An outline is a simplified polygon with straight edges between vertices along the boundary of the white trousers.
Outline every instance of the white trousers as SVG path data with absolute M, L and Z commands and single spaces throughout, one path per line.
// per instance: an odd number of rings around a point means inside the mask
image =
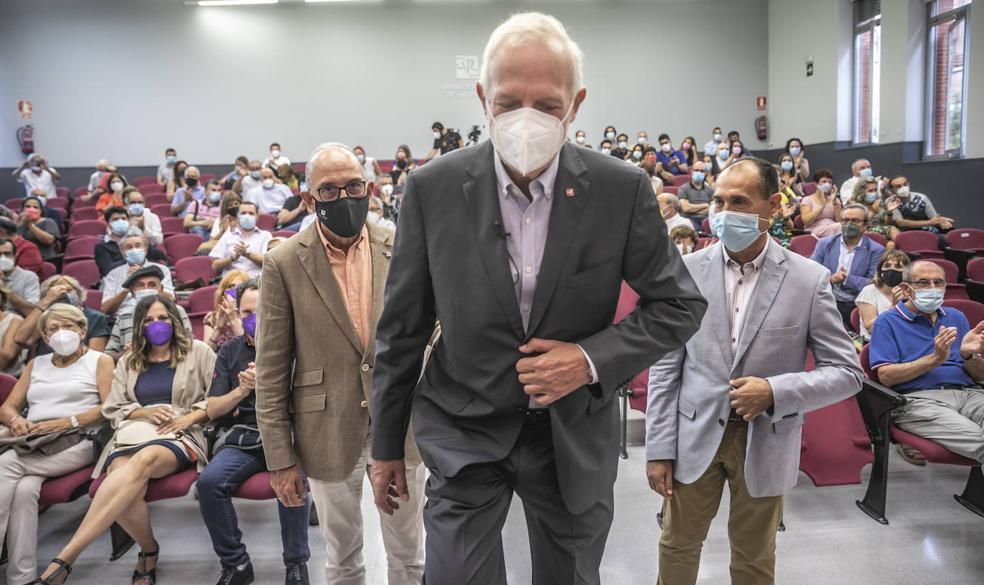
M 47 455 L 36 453 L 20 455 L 11 448 L 0 455 L 0 543 L 5 537 L 8 550 L 7 583 L 13 585 L 28 583 L 38 577 L 36 556 L 38 524 L 38 502 L 42 485 L 46 479 L 60 476 L 79 469 L 94 462 L 93 445 L 88 441 L 83 441 L 57 454 Z
M 347 479 L 339 482 L 331 482 L 309 479 L 311 493 L 316 509 L 321 530 L 326 540 L 326 582 L 330 585 L 365 585 L 365 567 L 362 553 L 363 543 L 362 494 L 363 482 L 371 467 L 367 444 L 355 468 Z M 380 513 L 382 537 L 387 559 L 389 585 L 420 585 L 424 567 L 424 541 L 422 517 L 426 469 L 422 463 L 407 469 L 407 479 L 410 498 L 408 502 L 400 501 L 400 508 L 391 516 Z

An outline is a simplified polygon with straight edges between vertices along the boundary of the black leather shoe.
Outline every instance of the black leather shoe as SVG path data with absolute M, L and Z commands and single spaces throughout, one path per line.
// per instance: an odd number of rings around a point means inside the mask
M 305 563 L 288 563 L 286 566 L 285 585 L 309 585 L 309 578 L 307 568 Z
M 254 582 L 254 576 L 253 569 L 251 562 L 247 561 L 244 565 L 236 566 L 238 567 L 223 568 L 222 572 L 216 585 L 248 585 Z

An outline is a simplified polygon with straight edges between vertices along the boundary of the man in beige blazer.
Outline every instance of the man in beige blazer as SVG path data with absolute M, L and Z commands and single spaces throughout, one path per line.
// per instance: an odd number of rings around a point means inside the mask
M 373 183 L 364 181 L 361 164 L 346 146 L 326 143 L 311 153 L 305 174 L 310 191 L 301 193 L 305 205 L 319 220 L 267 254 L 261 278 L 257 333 L 256 395 L 257 418 L 273 488 L 286 506 L 302 505 L 305 497 L 304 475 L 310 480 L 310 490 L 327 543 L 326 582 L 341 585 L 363 585 L 361 496 L 363 480 L 372 463 L 366 447 L 370 429 L 369 410 L 376 327 L 383 303 L 384 285 L 390 262 L 393 232 L 365 223 Z M 416 485 L 395 516 L 381 515 L 383 540 L 389 566 L 389 585 L 420 584 L 423 570 L 422 502 L 424 469 L 410 437 L 406 447 L 414 456 L 407 478 Z

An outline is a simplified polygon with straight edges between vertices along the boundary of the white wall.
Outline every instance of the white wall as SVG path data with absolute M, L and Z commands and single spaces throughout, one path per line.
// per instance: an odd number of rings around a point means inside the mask
M 527 8 L 549 11 L 563 20 L 586 54 L 585 73 L 588 98 L 574 127 L 587 129 L 589 140 L 598 143 L 603 127 L 610 123 L 625 131 L 669 132 L 675 142 L 692 133 L 702 145 L 714 125 L 738 129 L 754 150 L 765 146 L 754 139 L 755 97 L 768 91 L 768 0 L 590 0 L 574 2 L 458 2 L 421 4 L 389 0 L 378 6 L 281 4 L 277 6 L 222 8 L 185 7 L 179 0 L 77 0 L 2 0 L 0 14 L 0 167 L 15 166 L 22 158 L 14 147 L 15 100 L 26 97 L 34 102 L 37 148 L 57 166 L 90 166 L 103 155 L 124 166 L 158 162 L 165 146 L 176 146 L 181 157 L 200 164 L 228 163 L 237 155 L 261 156 L 273 139 L 282 143 L 286 155 L 302 161 L 316 144 L 329 139 L 364 144 L 372 156 L 391 157 L 398 143 L 407 141 L 419 157 L 429 148 L 430 124 L 436 120 L 464 129 L 484 120 L 471 81 L 456 80 L 456 55 L 480 55 L 490 31 L 511 13 Z M 696 84 L 691 81 L 701 70 L 706 74 Z
M 770 134 L 772 147 L 782 147 L 787 136 L 798 135 L 806 142 L 850 141 L 851 137 L 851 115 L 853 18 L 851 0 L 771 0 L 769 4 L 769 64 Z M 926 0 L 882 0 L 882 38 L 880 143 L 919 142 L 925 138 Z M 966 103 L 968 108 L 965 150 L 966 158 L 984 158 L 984 1 L 970 18 L 970 65 Z M 814 76 L 805 77 L 805 59 L 811 55 L 814 59 Z

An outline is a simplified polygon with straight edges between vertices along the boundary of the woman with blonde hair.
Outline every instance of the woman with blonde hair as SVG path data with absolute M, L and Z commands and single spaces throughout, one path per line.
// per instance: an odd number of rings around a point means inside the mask
M 150 480 L 165 477 L 184 470 L 196 464 L 203 469 L 208 456 L 202 426 L 208 419 L 206 412 L 206 395 L 214 371 L 215 355 L 207 345 L 190 337 L 183 327 L 177 306 L 165 295 L 153 295 L 142 299 L 135 308 L 132 349 L 121 357 L 116 367 L 111 390 L 102 408 L 102 414 L 114 427 L 115 433 L 96 465 L 94 476 L 108 470 L 108 474 L 95 495 L 88 511 L 71 539 L 36 582 L 42 584 L 61 584 L 68 578 L 72 565 L 83 551 L 115 522 L 133 538 L 141 549 L 132 582 L 138 585 L 153 585 L 156 581 L 156 569 L 159 547 L 152 530 L 145 495 Z
M 41 299 L 24 320 L 23 324 L 17 330 L 16 343 L 27 350 L 33 350 L 36 356 L 51 353 L 52 349 L 43 340 L 37 325 L 42 314 L 50 307 L 57 303 L 63 303 L 74 306 L 82 311 L 87 321 L 87 328 L 82 337 L 89 348 L 101 352 L 105 349 L 112 332 L 112 328 L 106 315 L 85 305 L 87 292 L 74 277 L 66 275 L 55 275 L 50 277 L 41 284 L 40 293 Z
M 233 270 L 226 274 L 222 279 L 215 292 L 212 311 L 205 316 L 203 321 L 204 327 L 203 335 L 206 342 L 212 350 L 217 352 L 225 343 L 243 334 L 243 330 L 236 304 L 236 289 L 240 284 L 249 280 L 249 275 L 241 270 Z
M 83 440 L 78 430 L 103 423 L 101 405 L 110 392 L 114 365 L 111 357 L 88 348 L 83 340 L 87 327 L 86 317 L 78 307 L 58 302 L 42 313 L 37 325 L 38 333 L 56 352 L 35 357 L 28 365 L 7 399 L 0 408 L 0 435 L 14 441 L 21 440 L 26 444 L 0 446 L 0 541 L 6 540 L 8 550 L 7 583 L 28 583 L 37 573 L 36 553 L 37 542 L 38 500 L 44 480 L 72 472 L 91 464 L 94 458 L 92 444 Z
M 865 206 L 868 211 L 869 217 L 867 231 L 878 233 L 889 240 L 885 250 L 893 250 L 895 246 L 893 241 L 899 230 L 894 224 L 892 216 L 894 211 L 898 206 L 897 199 L 889 203 L 884 200 L 879 192 L 877 179 L 871 177 L 861 177 L 855 184 L 850 202 Z

